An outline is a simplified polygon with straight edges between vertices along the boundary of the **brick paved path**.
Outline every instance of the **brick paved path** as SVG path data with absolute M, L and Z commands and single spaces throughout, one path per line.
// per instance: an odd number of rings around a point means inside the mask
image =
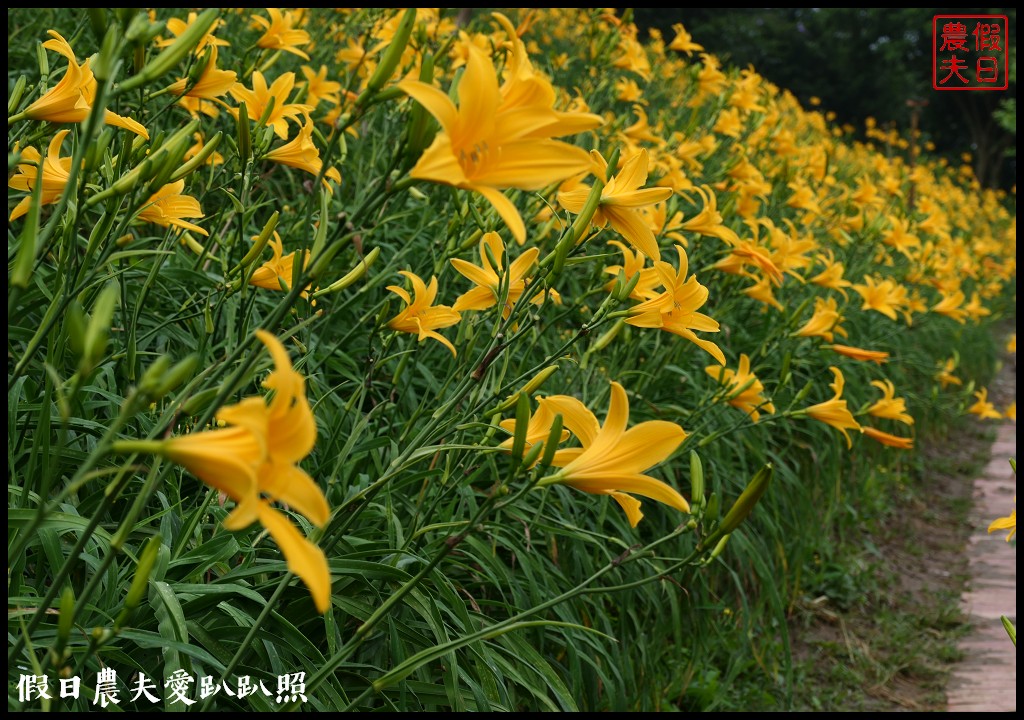
M 1016 623 L 1016 545 L 1005 542 L 1006 530 L 987 534 L 987 527 L 993 519 L 1007 516 L 1014 507 L 1016 480 L 1007 459 L 1016 457 L 1016 425 L 1005 421 L 1000 427 L 991 458 L 982 476 L 975 481 L 974 490 L 975 505 L 970 518 L 973 529 L 967 548 L 969 557 L 970 589 L 962 598 L 962 605 L 972 627 L 972 632 L 959 643 L 965 657 L 952 675 L 947 690 L 949 712 L 1016 712 L 1016 652 L 1000 621 L 1000 615 L 1007 615 Z

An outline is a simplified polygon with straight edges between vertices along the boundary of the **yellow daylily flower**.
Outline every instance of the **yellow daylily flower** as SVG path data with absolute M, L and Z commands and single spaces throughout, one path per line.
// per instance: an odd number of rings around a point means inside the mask
M 313 111 L 313 106 L 300 103 L 288 103 L 288 98 L 294 88 L 295 76 L 291 71 L 283 74 L 268 87 L 265 77 L 258 71 L 253 71 L 252 76 L 253 89 L 250 90 L 240 83 L 236 83 L 229 91 L 237 102 L 246 105 L 246 112 L 249 120 L 258 122 L 273 101 L 273 106 L 265 121 L 265 125 L 272 126 L 276 134 L 282 139 L 286 139 L 288 135 L 287 119 L 298 121 L 298 117 Z M 239 110 L 232 108 L 228 110 L 237 119 Z
M 957 364 L 956 358 L 952 357 L 939 363 L 940 368 L 934 379 L 939 381 L 943 389 L 951 385 L 962 385 L 962 380 L 954 375 L 952 373 Z
M 717 209 L 717 201 L 713 190 L 707 186 L 693 188 L 702 198 L 704 206 L 698 214 L 683 223 L 681 229 L 687 231 L 718 238 L 733 246 L 740 244 L 740 239 L 734 231 L 724 225 L 723 218 Z
M 676 34 L 667 49 L 669 49 L 687 53 L 689 55 L 696 51 L 702 51 L 704 47 L 692 41 L 692 36 L 687 32 L 682 23 L 675 23 L 672 27 Z
M 645 267 L 646 259 L 642 252 L 632 252 L 628 246 L 613 239 L 609 244 L 615 245 L 621 250 L 624 260 L 623 265 L 606 266 L 604 272 L 617 277 L 620 271 L 624 273 L 627 284 L 638 272 L 640 276 L 629 297 L 641 301 L 646 301 L 658 295 L 657 288 L 661 282 L 656 269 L 652 267 Z M 609 292 L 613 290 L 616 281 L 612 279 L 604 287 Z
M 553 109 L 554 90 L 530 68 L 528 61 L 514 56 L 506 82 L 499 89 L 497 73 L 491 60 L 475 45 L 469 44 L 466 68 L 458 87 L 460 104 L 456 106 L 447 94 L 427 83 L 407 80 L 397 83 L 400 89 L 422 105 L 441 124 L 441 130 L 410 172 L 412 178 L 449 185 L 481 194 L 494 207 L 520 245 L 526 240 L 525 224 L 515 206 L 501 191 L 505 189 L 536 190 L 590 169 L 592 161 L 583 149 L 550 138 L 592 128 L 601 123 L 599 116 L 558 112 Z
M 874 351 L 845 345 L 833 344 L 826 347 L 840 354 L 855 360 L 862 361 L 870 361 L 880 365 L 889 359 L 890 353 L 883 351 Z
M 211 45 L 208 61 L 201 75 L 194 85 L 189 87 L 187 78 L 183 78 L 169 86 L 168 91 L 176 95 L 202 99 L 213 100 L 227 94 L 236 83 L 237 73 L 232 70 L 221 70 L 217 68 L 217 45 Z
M 894 435 L 869 426 L 865 426 L 861 428 L 861 432 L 865 435 L 884 445 L 895 448 L 909 450 L 913 449 L 913 438 Z
M 264 30 L 264 34 L 257 40 L 256 45 L 261 48 L 284 51 L 298 56 L 308 61 L 310 56 L 296 46 L 309 44 L 310 36 L 308 32 L 294 27 L 300 18 L 299 14 L 288 11 L 282 12 L 276 8 L 266 8 L 269 19 L 258 15 L 251 17 L 253 24 Z
M 312 139 L 313 123 L 306 114 L 297 136 L 287 143 L 266 153 L 263 158 L 270 161 L 305 171 L 315 176 L 320 175 L 323 165 L 318 149 Z M 329 187 L 328 180 L 332 180 L 341 183 L 341 176 L 337 168 L 331 167 L 324 174 L 323 181 L 324 187 Z
M 694 331 L 709 332 L 719 332 L 719 323 L 712 318 L 697 311 L 707 302 L 709 291 L 693 276 L 688 277 L 688 259 L 683 246 L 676 245 L 679 258 L 679 269 L 675 269 L 669 263 L 661 261 L 655 262 L 654 266 L 665 289 L 662 293 L 629 309 L 632 316 L 625 321 L 637 327 L 660 328 L 678 335 L 692 342 L 710 354 L 722 365 L 726 364 L 725 357 L 720 348 L 713 342 L 699 338 Z
M 256 335 L 271 354 L 276 367 L 262 384 L 275 392 L 269 406 L 261 397 L 251 397 L 220 409 L 216 418 L 230 427 L 174 437 L 160 443 L 159 452 L 236 502 L 237 506 L 223 523 L 228 530 L 240 530 L 257 521 L 269 531 L 284 553 L 289 569 L 305 582 L 320 613 L 324 612 L 330 603 L 330 574 L 326 559 L 319 547 L 305 539 L 286 517 L 270 505 L 270 500 L 285 503 L 321 528 L 326 522 L 330 511 L 323 493 L 312 478 L 295 464 L 312 452 L 316 438 L 316 424 L 306 396 L 304 377 L 294 370 L 286 350 L 277 338 L 265 330 L 257 330 Z
M 457 271 L 478 286 L 457 297 L 452 309 L 458 312 L 469 310 L 485 310 L 495 305 L 499 299 L 502 286 L 505 283 L 503 257 L 506 247 L 497 232 L 488 232 L 482 238 L 479 245 L 480 265 L 478 266 L 461 259 L 453 258 L 450 262 Z M 508 269 L 507 294 L 506 301 L 502 309 L 502 316 L 507 319 L 513 307 L 526 291 L 529 280 L 525 276 L 537 261 L 540 249 L 530 248 L 513 261 Z M 530 301 L 538 305 L 543 302 L 545 294 L 538 291 Z M 492 267 L 488 254 L 488 248 L 497 266 Z
M 843 433 L 848 448 L 852 447 L 852 441 L 847 431 L 848 429 L 861 430 L 861 426 L 856 420 L 848 409 L 846 400 L 841 399 L 845 382 L 842 372 L 839 368 L 831 365 L 830 369 L 834 376 L 834 381 L 830 385 L 834 392 L 834 397 L 830 400 L 808 407 L 804 412 L 814 419 L 827 424 L 839 430 Z
M 314 72 L 312 68 L 304 65 L 300 69 L 306 79 L 306 102 L 316 107 L 323 100 L 335 105 L 340 104 L 341 100 L 340 93 L 342 88 L 340 82 L 327 80 L 327 69 L 326 65 L 321 65 L 318 71 Z
M 906 406 L 904 398 L 896 398 L 894 384 L 888 380 L 875 380 L 870 384 L 883 392 L 883 397 L 868 408 L 868 413 L 874 416 L 898 421 L 908 425 L 914 425 L 914 418 L 906 412 Z
M 97 84 L 88 59 L 79 67 L 74 52 L 67 40 L 54 30 L 48 30 L 51 39 L 41 45 L 62 55 L 68 60 L 68 67 L 62 79 L 44 95 L 36 100 L 24 111 L 23 115 L 35 120 L 46 121 L 57 123 L 80 123 L 88 117 L 95 99 Z M 149 139 L 148 131 L 139 122 L 116 114 L 105 109 L 104 123 L 126 129 L 144 138 Z
M 602 191 L 599 206 L 591 222 L 594 227 L 603 227 L 608 223 L 627 240 L 635 249 L 655 261 L 660 260 L 660 251 L 653 232 L 647 223 L 641 210 L 645 207 L 666 200 L 674 192 L 669 188 L 642 188 L 647 181 L 649 156 L 646 149 L 642 149 L 625 162 L 620 172 L 608 180 Z M 576 189 L 558 193 L 558 202 L 568 211 L 577 214 L 582 211 L 590 192 L 590 187 L 582 183 Z M 591 151 L 591 156 L 599 171 L 607 177 L 607 161 L 596 151 Z
M 934 312 L 949 317 L 959 323 L 964 324 L 969 314 L 967 310 L 962 307 L 965 297 L 964 293 L 958 289 L 950 292 L 943 292 L 940 301 L 930 309 Z
M 819 256 L 819 260 L 826 266 L 820 273 L 809 279 L 809 282 L 826 288 L 838 290 L 844 298 L 848 298 L 845 288 L 851 287 L 852 283 L 844 279 L 845 268 L 843 263 L 835 261 L 832 250 L 828 250 L 825 255 Z
M 156 46 L 161 48 L 171 46 L 181 34 L 196 21 L 198 14 L 191 10 L 187 16 L 187 21 L 176 17 L 169 18 L 166 23 L 166 28 L 174 37 L 166 38 L 156 41 Z M 194 52 L 199 55 L 208 46 L 230 46 L 230 41 L 214 37 L 213 34 L 219 26 L 223 23 L 223 19 L 217 19 L 212 24 L 210 28 L 197 44 Z
M 272 251 L 272 258 L 264 263 L 251 274 L 249 284 L 266 289 L 277 291 L 289 291 L 293 276 L 296 250 L 284 256 L 283 249 L 283 243 L 278 233 L 274 230 L 272 239 L 268 241 Z M 309 250 L 304 251 L 303 269 L 308 261 Z M 308 288 L 301 294 L 304 298 L 308 296 Z M 256 236 L 251 239 L 256 240 Z
M 682 495 L 666 483 L 642 473 L 668 458 L 686 437 L 685 431 L 676 424 L 665 421 L 642 422 L 627 430 L 629 411 L 628 397 L 620 384 L 612 380 L 610 406 L 603 425 L 599 425 L 595 416 L 578 401 L 568 403 L 575 398 L 547 398 L 551 414 L 562 414 L 564 425 L 580 442 L 583 447 L 561 450 L 555 454 L 554 464 L 562 469 L 541 480 L 539 485 L 563 484 L 588 493 L 610 495 L 624 510 L 632 527 L 636 527 L 643 515 L 634 494 L 656 500 L 685 513 L 690 513 L 690 506 Z
M 138 215 L 138 219 L 165 227 L 172 226 L 192 231 L 205 236 L 209 235 L 208 231 L 199 226 L 184 219 L 187 218 L 202 218 L 204 215 L 199 202 L 196 198 L 181 193 L 186 182 L 182 179 L 165 185 L 150 197 Z
M 811 318 L 799 329 L 793 333 L 794 336 L 809 337 L 821 337 L 829 343 L 833 342 L 834 335 L 838 334 L 843 337 L 847 337 L 847 332 L 839 325 L 845 318 L 838 312 L 836 300 L 832 297 L 827 298 L 815 297 L 815 309 Z
M 904 304 L 906 296 L 906 288 L 899 286 L 891 279 L 876 280 L 869 276 L 865 276 L 865 283 L 852 285 L 853 290 L 863 297 L 864 302 L 861 309 L 868 309 L 877 311 L 893 320 L 897 320 L 897 312 Z
M 972 406 L 968 408 L 968 412 L 976 415 L 982 419 L 1001 419 L 1002 415 L 996 410 L 994 404 L 988 401 L 987 396 L 988 391 L 986 387 L 981 389 L 973 393 L 977 400 Z
M 764 387 L 762 383 L 750 369 L 750 360 L 746 354 L 741 354 L 739 359 L 738 368 L 734 370 L 721 366 L 707 366 L 705 370 L 707 374 L 726 387 L 726 402 L 748 414 L 755 423 L 759 421 L 761 411 L 770 414 L 775 412 L 775 406 L 763 397 Z
M 991 523 L 988 528 L 988 532 L 990 533 L 996 530 L 1011 530 L 1006 538 L 1006 542 L 1010 542 L 1014 536 L 1016 531 L 1016 512 L 1014 507 L 1009 516 L 998 518 Z
M 403 287 L 389 286 L 386 289 L 398 295 L 406 304 L 406 308 L 388 322 L 388 327 L 397 331 L 416 334 L 420 343 L 429 337 L 438 340 L 450 350 L 453 356 L 457 354 L 455 348 L 449 340 L 435 331 L 438 328 L 445 328 L 457 324 L 461 318 L 461 314 L 450 307 L 441 305 L 433 306 L 437 291 L 437 277 L 432 277 L 428 286 L 421 278 L 408 270 L 399 272 L 411 281 L 413 288 L 412 297 Z
M 42 159 L 41 178 L 39 165 L 40 155 L 36 148 L 28 147 L 22 151 L 16 174 L 8 182 L 10 188 L 32 193 L 37 183 L 41 180 L 42 185 L 40 199 L 41 206 L 56 203 L 63 193 L 69 179 L 72 157 L 60 157 L 60 147 L 70 131 L 62 130 L 57 132 L 50 142 L 46 154 Z M 12 221 L 26 214 L 31 206 L 32 199 L 31 195 L 24 198 L 16 205 L 9 218 Z

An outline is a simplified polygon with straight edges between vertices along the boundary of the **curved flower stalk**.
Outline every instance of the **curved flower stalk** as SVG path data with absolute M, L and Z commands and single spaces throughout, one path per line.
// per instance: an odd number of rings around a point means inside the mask
M 451 351 L 453 356 L 457 355 L 455 347 L 447 338 L 436 332 L 436 329 L 449 327 L 458 323 L 461 319 L 460 313 L 448 306 L 433 304 L 436 297 L 438 286 L 436 277 L 432 277 L 428 286 L 421 278 L 408 270 L 399 273 L 409 279 L 413 287 L 412 297 L 404 288 L 389 285 L 386 289 L 398 295 L 406 304 L 406 308 L 388 322 L 388 328 L 402 332 L 416 334 L 420 343 L 429 338 L 436 339 Z

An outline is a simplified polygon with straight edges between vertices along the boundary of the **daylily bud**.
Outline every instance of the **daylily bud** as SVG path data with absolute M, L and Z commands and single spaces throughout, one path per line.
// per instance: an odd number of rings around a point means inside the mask
M 773 472 L 772 464 L 767 464 L 757 472 L 743 492 L 730 509 L 715 534 L 728 534 L 733 532 L 749 515 L 759 500 L 765 493 L 770 483 Z
M 118 58 L 120 51 L 120 28 L 110 27 L 103 36 L 101 48 L 95 59 L 92 68 L 95 79 L 99 82 L 105 82 L 113 77 L 120 62 Z
M 553 365 L 540 371 L 532 378 L 518 391 L 510 396 L 498 406 L 484 414 L 488 416 L 502 413 L 508 410 L 515 405 L 520 394 L 524 393 L 530 395 L 537 391 L 548 378 L 558 369 L 558 365 Z
M 351 271 L 327 287 L 313 293 L 313 298 L 342 290 L 348 287 L 364 275 L 380 254 L 380 247 L 375 247 L 353 267 Z
M 625 321 L 620 319 L 616 321 L 612 327 L 595 340 L 589 352 L 599 352 L 609 345 L 625 326 Z
M 240 103 L 238 108 L 237 123 L 237 138 L 239 159 L 243 169 L 251 156 L 252 151 L 249 121 L 247 113 L 247 107 L 245 103 Z
M 175 389 L 194 375 L 200 359 L 198 353 L 191 353 L 172 367 L 164 375 L 161 382 L 156 388 L 152 398 L 154 400 L 158 400 Z
M 159 78 L 177 66 L 182 59 L 196 47 L 219 16 L 219 9 L 211 8 L 199 14 L 177 38 L 174 42 L 144 66 L 140 72 L 119 85 L 117 90 L 120 94 L 145 85 Z
M 276 210 L 266 222 L 259 236 L 257 237 L 248 251 L 238 263 L 227 275 L 231 276 L 242 270 L 246 270 L 253 262 L 257 261 L 269 241 L 273 235 L 279 221 L 280 213 Z
M 550 465 L 552 461 L 561 437 L 563 426 L 563 416 L 559 412 L 554 419 L 548 437 L 544 443 L 544 454 L 541 460 L 541 466 L 546 467 Z
M 17 80 L 13 88 L 10 92 L 8 102 L 8 115 L 12 115 L 20 102 L 27 84 L 27 80 L 26 76 L 22 75 Z
M 719 556 L 724 550 L 731 536 L 727 534 L 720 539 L 717 543 L 708 557 L 709 562 Z
M 223 136 L 223 131 L 218 131 L 215 135 L 210 138 L 198 152 L 194 156 L 171 175 L 169 181 L 174 182 L 186 176 L 205 163 L 210 156 L 216 149 L 220 142 Z
M 357 104 L 360 104 L 377 92 L 394 73 L 407 45 L 416 20 L 416 8 L 407 8 L 389 46 L 385 51 L 375 71 L 367 83 L 366 89 Z
M 521 463 L 522 458 L 525 447 L 527 430 L 531 413 L 529 396 L 525 393 L 520 393 L 517 399 L 515 422 L 515 430 L 511 454 L 513 463 L 517 466 Z
M 124 602 L 124 606 L 113 626 L 118 629 L 129 619 L 132 612 L 139 604 L 145 595 L 149 584 L 149 580 L 162 543 L 161 535 L 154 535 L 149 540 L 140 554 L 135 573 Z
M 90 374 L 102 358 L 105 352 L 114 311 L 115 311 L 119 292 L 118 285 L 112 281 L 104 287 L 96 301 L 87 327 L 85 331 L 83 350 L 79 365 L 79 371 L 84 376 Z
M 219 388 L 209 388 L 201 391 L 190 397 L 182 404 L 180 409 L 182 414 L 188 416 L 198 416 L 209 404 L 213 402 L 219 392 Z
M 629 280 L 624 282 L 621 287 L 617 287 L 614 293 L 616 299 L 620 302 L 626 302 L 635 289 L 641 277 L 641 272 L 636 272 Z
M 691 493 L 691 506 L 696 509 L 702 507 L 704 503 L 704 474 L 701 460 L 696 452 L 691 450 L 690 455 Z
M 616 174 L 622 147 L 616 147 L 609 157 L 606 170 L 606 178 L 603 179 L 607 182 Z

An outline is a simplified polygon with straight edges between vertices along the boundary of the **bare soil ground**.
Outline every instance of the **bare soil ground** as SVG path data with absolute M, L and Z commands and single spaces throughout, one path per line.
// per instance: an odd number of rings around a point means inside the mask
M 946 685 L 954 664 L 961 658 L 955 643 L 969 628 L 958 603 L 967 583 L 967 539 L 971 531 L 966 519 L 972 499 L 972 479 L 986 467 L 995 435 L 992 422 L 971 419 L 949 437 L 923 447 L 924 467 L 899 494 L 886 522 L 870 530 L 870 541 L 877 550 L 865 555 L 865 563 L 870 579 L 859 602 L 840 608 L 828 597 L 810 598 L 795 609 L 791 622 L 794 661 L 800 668 L 801 683 L 794 699 L 797 709 L 832 711 L 946 711 Z M 999 374 L 989 388 L 989 398 L 1001 412 L 1015 397 L 1015 364 L 1013 356 L 1004 356 Z

